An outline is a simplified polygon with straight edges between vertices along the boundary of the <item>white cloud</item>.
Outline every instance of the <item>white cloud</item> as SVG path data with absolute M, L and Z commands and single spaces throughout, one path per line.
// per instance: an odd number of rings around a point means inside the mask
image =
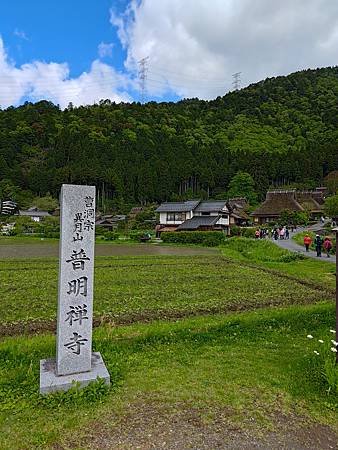
M 18 37 L 24 40 L 28 41 L 29 39 L 23 30 L 15 29 L 13 34 Z
M 0 36 L 0 104 L 2 108 L 18 104 L 25 98 L 32 100 L 48 99 L 64 108 L 71 102 L 75 105 L 91 104 L 102 99 L 109 99 L 116 102 L 126 102 L 131 100 L 126 90 L 131 86 L 131 82 L 127 76 L 116 72 L 114 68 L 97 60 L 93 61 L 89 72 L 85 72 L 76 78 L 69 78 L 69 68 L 67 64 L 49 63 L 37 61 L 17 67 L 8 59 L 3 42 Z
M 155 94 L 161 94 L 169 87 L 180 96 L 198 96 L 202 98 L 210 98 L 223 94 L 231 88 L 232 73 L 242 71 L 242 86 L 270 76 L 283 75 L 305 68 L 313 68 L 337 64 L 338 32 L 338 0 L 285 0 L 281 1 L 261 0 L 132 0 L 123 14 L 118 16 L 111 10 L 111 23 L 116 26 L 121 43 L 127 50 L 126 69 L 136 71 L 137 61 L 149 55 L 148 92 Z
M 112 57 L 112 52 L 114 45 L 113 43 L 107 43 L 101 42 L 98 47 L 98 53 L 100 58 L 108 57 Z

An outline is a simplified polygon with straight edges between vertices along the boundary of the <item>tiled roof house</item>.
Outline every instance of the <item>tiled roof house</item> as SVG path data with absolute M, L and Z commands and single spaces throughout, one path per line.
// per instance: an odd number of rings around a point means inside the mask
M 218 201 L 211 201 L 189 200 L 191 201 L 179 202 L 169 202 L 161 204 L 156 210 L 160 215 L 160 222 L 158 230 L 159 232 L 168 231 L 209 230 L 221 230 L 228 231 L 229 223 L 229 212 L 226 200 Z

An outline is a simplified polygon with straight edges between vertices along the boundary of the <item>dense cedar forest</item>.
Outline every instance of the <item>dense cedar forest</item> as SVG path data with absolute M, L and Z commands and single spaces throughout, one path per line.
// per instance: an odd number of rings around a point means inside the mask
M 190 197 L 214 197 L 226 192 L 231 179 L 239 170 L 247 172 L 254 178 L 259 199 L 270 186 L 297 185 L 310 188 L 321 184 L 328 172 L 338 169 L 338 67 L 300 71 L 288 76 L 268 79 L 210 101 L 191 99 L 176 103 L 116 104 L 106 100 L 94 105 L 76 108 L 71 105 L 62 112 L 58 106 L 46 101 L 0 110 L 0 194 L 23 198 L 23 194 L 37 196 L 51 195 L 57 197 L 62 183 L 93 184 L 97 186 L 99 204 L 106 203 L 117 206 L 122 204 L 154 202 Z

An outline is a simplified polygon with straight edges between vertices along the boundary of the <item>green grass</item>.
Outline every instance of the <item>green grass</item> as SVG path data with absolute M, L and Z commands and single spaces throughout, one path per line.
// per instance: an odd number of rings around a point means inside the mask
M 44 238 L 37 236 L 0 236 L 0 245 L 38 244 L 59 244 L 59 238 Z M 106 240 L 101 236 L 96 236 L 96 244 L 122 245 L 132 245 L 139 244 L 141 241 L 131 239 L 127 237 L 125 238 L 114 240 Z
M 335 266 L 331 263 L 323 261 L 319 261 L 289 252 L 289 251 L 281 248 L 269 241 L 243 238 L 232 238 L 227 241 L 225 245 L 221 247 L 221 251 L 224 256 L 240 261 L 249 261 L 261 266 L 287 274 L 300 279 L 303 279 L 318 283 L 324 287 L 335 288 Z
M 325 304 L 276 310 L 266 310 L 222 316 L 189 318 L 175 323 L 157 322 L 118 328 L 101 327 L 94 332 L 94 349 L 102 353 L 112 378 L 112 388 L 108 393 L 98 387 L 83 391 L 42 398 L 38 395 L 39 359 L 54 355 L 55 339 L 50 335 L 32 337 L 4 338 L 0 344 L 0 433 L 2 450 L 48 448 L 57 443 L 65 448 L 88 448 L 91 435 L 108 423 L 111 429 L 119 416 L 123 418 L 134 405 L 141 405 L 144 412 L 154 404 L 160 409 L 193 408 L 211 419 L 219 408 L 228 410 L 228 421 L 239 428 L 247 426 L 246 418 L 253 418 L 253 427 L 258 432 L 273 427 L 275 414 L 296 414 L 306 419 L 329 425 L 337 430 L 338 416 L 337 398 L 327 394 L 327 387 L 314 368 L 316 363 L 310 342 L 305 336 L 310 333 L 321 338 L 334 324 L 334 305 Z
M 55 238 L 43 238 L 35 236 L 1 236 L 0 234 L 0 245 L 8 245 L 29 244 L 49 244 L 53 243 L 57 244 L 59 240 Z
M 164 317 L 168 314 L 177 316 L 207 312 L 238 310 L 266 306 L 309 303 L 331 297 L 325 290 L 321 291 L 313 287 L 301 284 L 294 280 L 286 280 L 257 266 L 253 267 L 240 261 L 230 261 L 219 256 L 149 256 L 127 257 L 96 257 L 94 288 L 95 313 L 97 317 L 108 316 L 113 319 L 130 316 L 133 318 Z M 58 271 L 57 260 L 52 258 L 46 259 L 34 258 L 30 260 L 0 260 L 1 290 L 0 315 L 3 323 L 55 318 L 57 291 L 57 277 Z
M 88 449 L 98 433 L 109 434 L 119 419 L 128 421 L 132 410 L 144 412 L 156 410 L 156 414 L 169 410 L 173 413 L 189 410 L 197 411 L 203 423 L 210 421 L 221 411 L 226 411 L 227 427 L 247 432 L 249 427 L 256 434 L 278 427 L 278 416 L 299 417 L 305 421 L 325 424 L 338 432 L 338 397 L 330 394 L 313 351 L 314 341 L 327 335 L 329 329 L 334 327 L 335 317 L 333 301 L 329 301 L 335 281 L 333 264 L 307 259 L 300 259 L 268 242 L 239 238 L 229 240 L 221 249 L 223 256 L 172 256 L 96 257 L 94 310 L 97 317 L 107 316 L 111 323 L 94 329 L 94 350 L 101 352 L 111 374 L 112 388 L 107 392 L 102 385 L 95 385 L 83 390 L 43 397 L 38 395 L 39 373 L 39 359 L 55 356 L 55 338 L 52 334 L 0 338 L 0 450 L 56 448 Z M 32 319 L 55 320 L 57 289 L 57 259 L 32 259 L 0 260 L 1 297 L 0 308 L 1 323 L 27 322 Z M 116 327 L 113 323 L 123 319 L 151 321 Z M 312 334 L 316 339 L 309 341 L 306 334 Z

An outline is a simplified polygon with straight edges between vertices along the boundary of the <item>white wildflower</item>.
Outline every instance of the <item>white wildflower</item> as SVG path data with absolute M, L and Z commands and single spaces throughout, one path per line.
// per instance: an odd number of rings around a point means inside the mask
M 308 335 L 307 336 L 308 339 L 312 339 L 314 337 L 310 334 Z
M 319 353 L 319 352 L 315 350 L 314 349 L 314 352 L 318 357 Z
M 324 343 L 324 341 L 320 339 L 317 341 L 320 343 Z
M 335 330 L 331 329 L 330 328 L 330 332 L 335 334 L 337 332 Z
M 337 349 L 335 347 L 331 347 L 331 351 L 337 353 Z
M 338 342 L 334 341 L 336 340 L 331 340 L 331 342 L 333 345 L 337 347 L 338 346 Z

